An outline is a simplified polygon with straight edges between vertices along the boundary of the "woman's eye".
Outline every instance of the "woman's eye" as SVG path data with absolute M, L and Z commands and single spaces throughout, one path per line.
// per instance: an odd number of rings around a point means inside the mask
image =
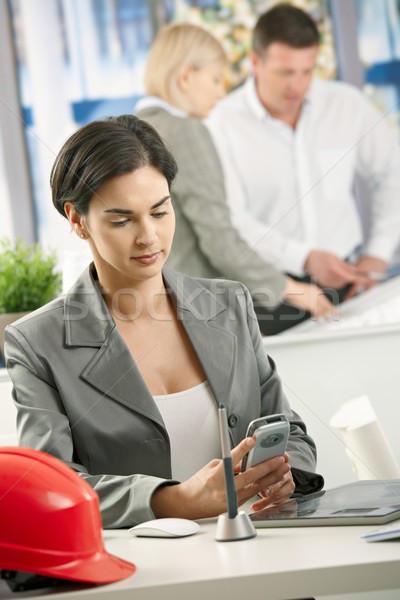
M 156 218 L 161 218 L 168 214 L 168 212 L 166 211 L 161 211 L 163 212 L 152 213 L 152 216 Z
M 110 222 L 113 227 L 121 227 L 129 223 L 129 219 L 125 219 L 123 220 Z

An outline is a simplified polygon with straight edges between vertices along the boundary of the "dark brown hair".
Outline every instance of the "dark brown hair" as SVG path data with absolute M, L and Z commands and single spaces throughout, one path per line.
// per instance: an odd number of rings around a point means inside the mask
M 150 124 L 132 115 L 122 115 L 92 122 L 76 131 L 64 144 L 59 153 L 52 168 L 50 179 L 53 203 L 58 211 L 65 217 L 64 204 L 70 201 L 81 215 L 87 214 L 90 201 L 101 185 L 114 177 L 131 172 L 146 166 L 153 167 L 166 178 L 169 190 L 177 172 L 176 163 L 172 155 L 165 146 L 160 136 Z
M 253 33 L 252 44 L 253 50 L 261 56 L 272 42 L 279 42 L 295 48 L 302 48 L 319 45 L 319 33 L 316 25 L 312 18 L 304 11 L 287 3 L 282 3 L 276 5 L 272 8 L 260 16 L 256 24 Z

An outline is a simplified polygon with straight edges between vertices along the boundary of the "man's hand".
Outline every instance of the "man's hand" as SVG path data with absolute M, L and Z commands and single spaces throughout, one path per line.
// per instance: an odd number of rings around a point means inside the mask
M 346 300 L 358 294 L 371 288 L 383 278 L 388 265 L 387 262 L 372 256 L 364 255 L 354 265 L 359 275 L 365 278 L 364 283 L 354 283 L 346 295 Z
M 304 265 L 305 270 L 314 280 L 319 287 L 327 288 L 340 289 L 349 284 L 354 284 L 354 286 L 360 286 L 364 285 L 368 282 L 368 278 L 360 272 L 359 267 L 352 265 L 335 255 L 328 252 L 316 250 L 312 250 L 309 254 Z

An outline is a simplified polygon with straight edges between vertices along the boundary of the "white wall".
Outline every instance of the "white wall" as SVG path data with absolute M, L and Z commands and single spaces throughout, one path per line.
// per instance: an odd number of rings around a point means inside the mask
M 16 426 L 16 409 L 13 402 L 11 394 L 12 386 L 11 382 L 5 369 L 0 369 L 0 412 L 1 416 L 0 423 L 0 446 L 17 445 Z
M 0 188 L 1 208 L 0 231 L 0 238 L 4 237 L 13 238 L 13 234 L 12 217 L 10 207 L 10 197 L 7 177 L 6 176 L 6 168 L 4 158 L 4 143 L 0 133 Z

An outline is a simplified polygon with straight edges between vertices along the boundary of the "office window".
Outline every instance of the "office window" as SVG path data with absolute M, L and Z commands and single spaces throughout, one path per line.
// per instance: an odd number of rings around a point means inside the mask
M 365 70 L 365 92 L 371 99 L 387 116 L 389 121 L 395 126 L 400 127 L 400 3 L 396 0 L 384 0 L 380 2 L 373 0 L 357 0 L 358 42 L 359 54 Z

